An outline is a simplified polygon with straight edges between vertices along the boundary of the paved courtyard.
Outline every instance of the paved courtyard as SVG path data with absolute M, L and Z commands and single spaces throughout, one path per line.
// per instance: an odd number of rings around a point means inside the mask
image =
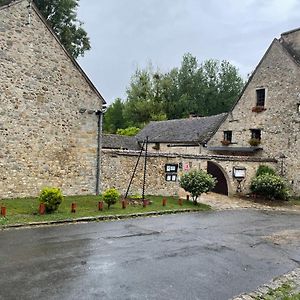
M 0 299 L 207 299 L 211 300 L 228 299 L 241 293 L 255 290 L 258 286 L 298 267 L 300 262 L 300 214 L 274 211 L 240 210 L 217 211 L 136 219 L 119 221 L 0 231 L 0 262 L 1 266 L 0 289 Z

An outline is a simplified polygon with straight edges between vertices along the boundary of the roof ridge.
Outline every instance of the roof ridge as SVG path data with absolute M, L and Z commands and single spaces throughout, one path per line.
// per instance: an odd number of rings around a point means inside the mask
M 285 35 L 298 31 L 300 31 L 300 27 L 294 29 L 281 33 L 281 36 Z
M 8 0 L 2 4 L 0 4 L 0 10 L 5 9 L 11 7 L 11 6 L 19 3 L 25 0 Z

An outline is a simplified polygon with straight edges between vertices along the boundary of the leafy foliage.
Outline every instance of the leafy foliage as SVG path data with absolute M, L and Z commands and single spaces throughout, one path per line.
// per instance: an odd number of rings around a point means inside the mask
M 120 193 L 114 188 L 110 188 L 103 193 L 102 198 L 104 201 L 108 206 L 109 209 L 110 207 L 110 206 L 114 204 L 118 201 L 120 197 Z
M 43 188 L 40 194 L 39 199 L 40 203 L 44 203 L 45 205 L 46 211 L 47 213 L 51 213 L 57 210 L 63 200 L 63 196 L 61 190 L 58 188 L 52 187 L 47 187 Z
M 276 171 L 272 168 L 266 165 L 260 165 L 257 170 L 256 172 L 256 176 L 261 176 L 259 175 L 267 174 L 276 175 Z
M 118 129 L 116 133 L 120 135 L 133 136 L 135 136 L 140 130 L 140 128 L 136 127 L 127 127 L 129 128 L 122 129 Z
M 180 68 L 174 68 L 169 72 L 165 73 L 158 71 L 154 71 L 151 66 L 141 70 L 137 69 L 133 75 L 129 86 L 127 90 L 127 97 L 123 103 L 118 97 L 106 113 L 104 119 L 104 130 L 108 132 L 115 133 L 118 128 L 135 127 L 143 128 L 148 122 L 170 119 L 184 118 L 192 114 L 204 116 L 212 115 L 224 112 L 229 111 L 239 94 L 244 84 L 236 68 L 227 61 L 207 60 L 200 64 L 198 63 L 196 58 L 190 54 L 185 54 L 183 58 Z
M 209 174 L 202 170 L 192 170 L 192 171 L 183 175 L 180 180 L 180 185 L 183 189 L 191 194 L 194 204 L 198 203 L 197 202 L 198 197 L 203 193 L 205 193 L 213 189 L 216 183 L 216 179 Z
M 69 53 L 76 59 L 79 55 L 83 56 L 85 51 L 90 50 L 90 42 L 86 32 L 82 27 L 83 23 L 77 19 L 77 15 L 76 10 L 78 6 L 79 0 L 34 0 L 35 4 L 39 9 L 42 14 L 49 23 L 53 30 L 57 35 L 59 39 Z
M 253 178 L 251 182 L 250 188 L 252 192 L 265 197 L 269 199 L 279 199 L 286 200 L 289 196 L 289 190 L 283 178 L 277 175 L 272 174 L 268 173 L 263 174 Z
M 104 116 L 103 128 L 105 132 L 112 133 L 116 133 L 117 129 L 122 129 L 126 127 L 125 120 L 123 115 L 124 105 L 121 99 L 117 98 L 112 105 L 109 106 Z

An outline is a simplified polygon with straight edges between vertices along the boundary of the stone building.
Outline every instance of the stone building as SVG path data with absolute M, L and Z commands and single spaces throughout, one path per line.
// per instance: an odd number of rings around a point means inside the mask
M 150 193 L 173 194 L 179 193 L 178 179 L 180 175 L 191 168 L 203 168 L 216 177 L 218 181 L 215 191 L 227 195 L 239 192 L 248 193 L 250 182 L 260 164 L 268 165 L 276 169 L 278 173 L 284 176 L 290 184 L 295 194 L 300 194 L 300 165 L 299 161 L 300 143 L 299 131 L 300 127 L 300 28 L 282 34 L 279 40 L 275 38 L 249 79 L 239 98 L 228 115 L 207 117 L 199 128 L 196 124 L 197 120 L 175 120 L 150 123 L 137 137 L 140 143 L 149 135 L 150 166 L 151 170 L 148 177 Z M 121 165 L 127 166 L 127 173 L 134 165 L 132 159 L 133 153 L 120 153 L 113 158 Z M 117 185 L 121 188 L 121 178 L 129 179 L 121 171 L 114 174 Z M 219 118 L 220 122 L 210 122 Z M 209 125 L 214 124 L 212 131 Z
M 103 98 L 75 60 L 68 54 L 33 3 L 26 0 L 19 0 L 0 7 L 0 98 L 1 102 L 0 111 L 0 198 L 8 198 L 30 196 L 36 196 L 43 186 L 54 186 L 61 187 L 65 194 L 93 194 L 97 188 L 99 171 L 99 128 L 102 106 L 105 102 Z
M 159 153 L 169 153 L 192 154 L 197 155 L 202 153 L 206 153 L 206 145 L 208 141 L 216 131 L 225 118 L 227 114 L 223 113 L 218 115 L 205 117 L 192 117 L 184 119 L 178 119 L 162 121 L 155 121 L 151 122 L 135 136 L 141 145 L 148 136 L 149 150 Z
M 299 131 L 300 127 L 300 28 L 281 34 L 280 40 L 275 38 L 256 68 L 245 87 L 241 95 L 231 111 L 216 133 L 208 143 L 208 149 L 215 154 L 232 159 L 238 156 L 245 156 L 249 162 L 249 166 L 239 165 L 246 168 L 245 191 L 248 190 L 249 182 L 258 165 L 257 160 L 268 161 L 277 169 L 278 173 L 284 176 L 290 183 L 294 193 L 300 194 L 300 165 L 299 161 L 300 141 Z M 219 163 L 219 168 L 227 178 L 227 185 L 232 185 L 232 168 L 226 161 Z M 224 146 L 224 140 L 228 145 Z

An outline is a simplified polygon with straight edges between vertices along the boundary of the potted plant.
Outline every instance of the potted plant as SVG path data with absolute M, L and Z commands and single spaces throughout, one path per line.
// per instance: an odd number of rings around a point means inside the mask
M 252 108 L 252 112 L 260 113 L 261 112 L 266 110 L 267 109 L 263 106 L 255 106 Z
M 221 141 L 222 145 L 227 146 L 231 144 L 232 143 L 228 140 L 223 140 Z
M 251 138 L 249 141 L 249 144 L 252 146 L 258 146 L 259 145 L 261 141 L 259 139 L 255 138 Z

